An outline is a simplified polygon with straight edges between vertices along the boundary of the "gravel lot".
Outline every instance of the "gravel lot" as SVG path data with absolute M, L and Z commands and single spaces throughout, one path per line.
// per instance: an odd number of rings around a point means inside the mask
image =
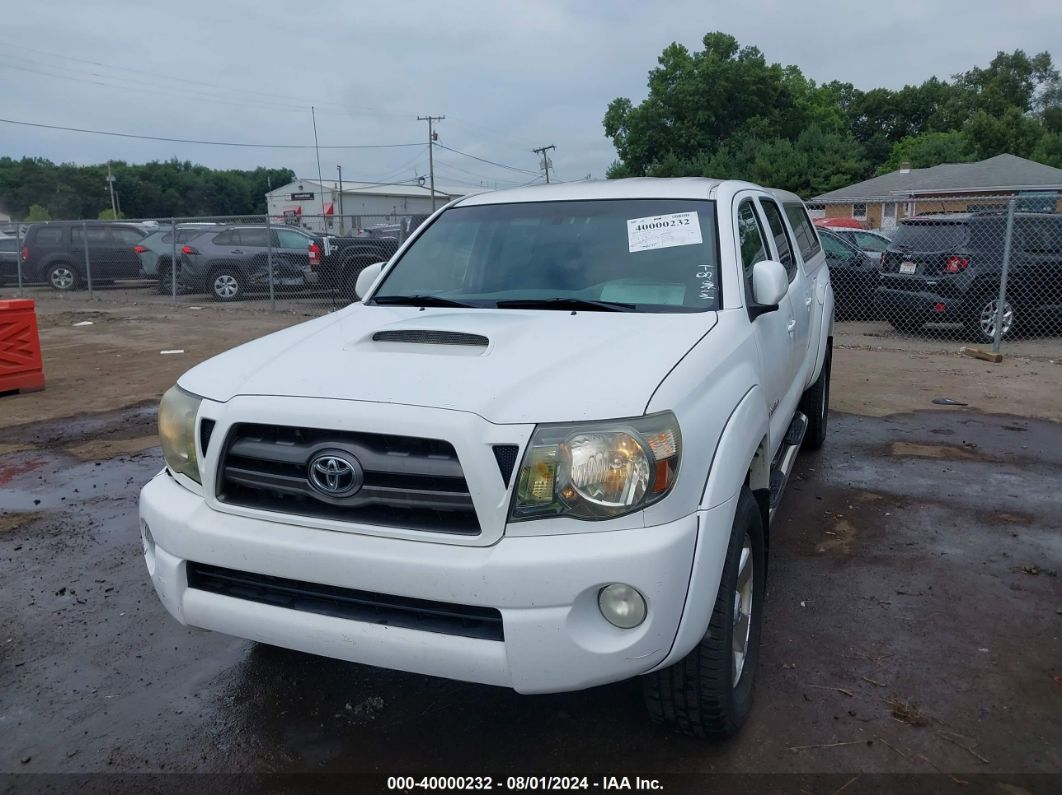
M 141 559 L 135 512 L 138 489 L 162 464 L 154 437 L 155 403 L 180 372 L 212 354 L 327 310 L 325 300 L 288 301 L 288 312 L 269 313 L 259 301 L 236 306 L 183 303 L 175 308 L 143 289 L 87 298 L 43 296 L 39 302 L 48 387 L 44 392 L 0 398 L 0 764 L 0 773 L 302 772 L 591 774 L 742 773 L 834 774 L 793 790 L 834 792 L 855 777 L 881 773 L 951 774 L 972 784 L 958 791 L 1058 791 L 1062 766 L 1062 481 L 1062 349 L 1057 338 L 1018 341 L 1000 366 L 962 357 L 956 339 L 899 339 L 881 323 L 838 326 L 830 436 L 822 453 L 802 456 L 774 528 L 763 651 L 754 716 L 736 741 L 714 746 L 670 736 L 643 721 L 636 683 L 623 683 L 574 694 L 525 697 L 503 690 L 363 667 L 185 629 L 169 618 L 155 597 Z M 0 783 L 20 790 L 55 780 L 7 776 Z M 961 409 L 932 405 L 938 396 L 969 403 Z M 954 778 L 917 781 L 953 786 Z M 783 789 L 799 779 L 771 779 Z

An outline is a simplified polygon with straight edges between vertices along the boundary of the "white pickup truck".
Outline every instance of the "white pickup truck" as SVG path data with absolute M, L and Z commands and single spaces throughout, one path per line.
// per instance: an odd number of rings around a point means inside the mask
M 799 197 L 743 182 L 685 178 L 566 184 L 495 192 L 458 199 L 427 220 L 387 263 L 369 266 L 358 279 L 359 304 L 235 348 L 192 369 L 162 398 L 159 421 L 166 466 L 141 492 L 140 519 L 147 567 L 162 604 L 180 622 L 265 643 L 371 665 L 513 688 L 522 693 L 566 692 L 641 675 L 650 716 L 684 733 L 720 738 L 735 733 L 749 712 L 759 644 L 771 519 L 799 448 L 819 448 L 826 433 L 834 299 L 819 240 Z

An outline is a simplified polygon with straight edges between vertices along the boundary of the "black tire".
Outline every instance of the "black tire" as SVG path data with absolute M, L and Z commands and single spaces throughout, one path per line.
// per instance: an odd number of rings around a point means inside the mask
M 798 409 L 808 417 L 808 424 L 803 441 L 802 447 L 807 450 L 819 450 L 825 441 L 827 431 L 832 365 L 832 342 L 828 344 L 819 378 L 803 393 Z
M 44 273 L 45 279 L 51 288 L 62 292 L 76 290 L 81 286 L 82 278 L 76 267 L 66 262 L 55 262 L 48 266 Z
M 223 266 L 212 271 L 207 282 L 207 290 L 215 301 L 230 302 L 242 300 L 246 289 L 246 280 L 243 273 L 239 269 L 229 266 Z
M 745 487 L 740 495 L 719 589 L 707 633 L 699 643 L 686 657 L 667 668 L 642 677 L 644 699 L 652 720 L 682 734 L 718 740 L 734 736 L 744 723 L 751 709 L 756 667 L 758 662 L 766 566 L 763 518 L 758 504 L 750 491 Z M 739 569 L 747 537 L 751 554 L 751 603 L 749 612 L 746 652 L 740 674 L 735 684 L 734 615 Z
M 159 261 L 157 273 L 158 283 L 158 293 L 161 295 L 169 295 L 173 293 L 172 274 L 170 262 L 168 259 L 164 261 Z
M 915 318 L 904 316 L 888 316 L 888 321 L 896 330 L 906 334 L 913 334 L 921 331 L 924 326 L 925 321 Z
M 995 326 L 995 313 L 998 307 L 998 293 L 986 293 L 971 303 L 964 321 L 964 326 L 969 336 L 981 344 L 993 344 L 995 340 L 994 332 Z M 1004 304 L 1004 317 L 1001 340 L 1005 340 L 1013 336 L 1020 319 L 1020 312 L 1018 307 L 1012 299 L 1008 297 Z

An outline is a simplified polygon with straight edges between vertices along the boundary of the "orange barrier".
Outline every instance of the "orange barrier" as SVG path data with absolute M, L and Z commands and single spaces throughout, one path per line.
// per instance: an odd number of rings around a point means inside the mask
M 45 381 L 34 301 L 27 299 L 0 300 L 0 393 L 15 391 L 36 391 L 44 389 Z

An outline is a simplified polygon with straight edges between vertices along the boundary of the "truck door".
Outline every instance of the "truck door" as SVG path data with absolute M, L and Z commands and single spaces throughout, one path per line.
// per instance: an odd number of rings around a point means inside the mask
M 776 310 L 756 316 L 752 323 L 760 357 L 759 368 L 762 386 L 766 393 L 770 415 L 770 443 L 773 456 L 785 433 L 791 414 L 784 409 L 792 379 L 793 371 L 795 318 L 789 296 L 785 295 Z M 772 258 L 767 228 L 753 197 L 743 198 L 739 197 L 735 207 L 734 223 L 741 260 L 746 308 L 755 305 L 752 289 L 752 268 L 758 262 Z

